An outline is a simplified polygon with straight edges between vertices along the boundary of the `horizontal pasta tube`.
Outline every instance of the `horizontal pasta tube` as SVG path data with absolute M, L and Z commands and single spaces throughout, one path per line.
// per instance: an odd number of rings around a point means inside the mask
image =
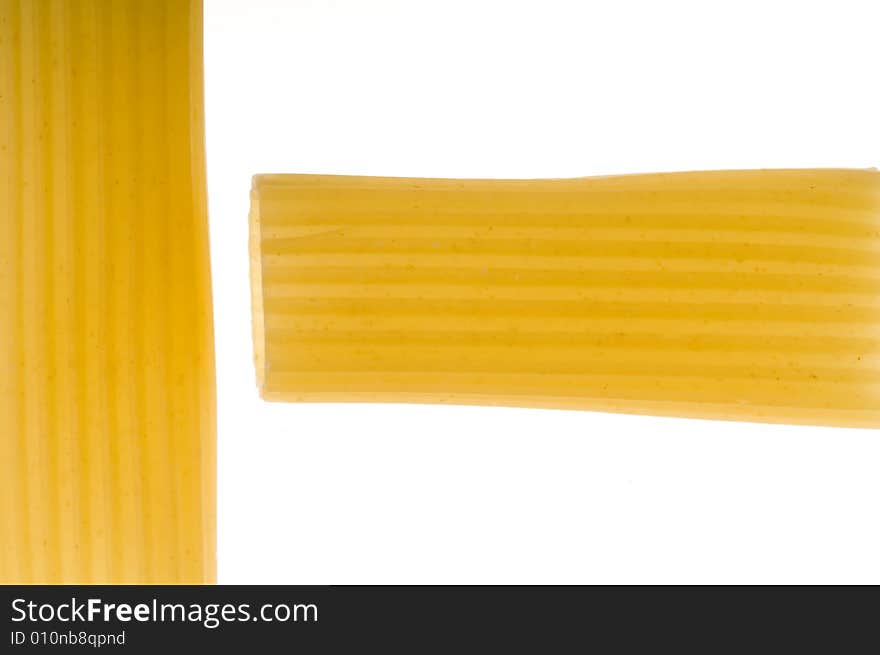
M 213 346 L 207 240 L 202 92 L 201 3 L 197 0 L 57 0 L 0 0 L 0 293 L 0 583 L 205 583 L 215 579 L 214 406 Z
M 250 219 L 255 356 L 260 393 L 268 400 L 422 402 L 571 408 L 690 417 L 864 427 L 880 426 L 880 174 L 875 170 L 818 169 L 696 172 L 550 180 L 451 180 L 302 175 L 259 175 L 254 178 Z

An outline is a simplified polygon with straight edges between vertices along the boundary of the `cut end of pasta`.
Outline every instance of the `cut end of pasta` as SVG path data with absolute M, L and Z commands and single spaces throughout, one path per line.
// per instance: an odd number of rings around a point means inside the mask
M 252 186 L 250 194 L 249 235 L 250 270 L 252 309 L 252 318 L 254 353 L 254 363 L 258 390 L 261 397 L 265 399 L 266 362 L 265 351 L 265 337 L 262 274 L 260 204 L 260 190 L 261 182 L 264 176 L 255 175 L 252 180 Z

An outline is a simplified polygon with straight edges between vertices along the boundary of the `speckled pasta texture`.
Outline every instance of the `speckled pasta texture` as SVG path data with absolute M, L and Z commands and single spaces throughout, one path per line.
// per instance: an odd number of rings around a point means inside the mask
M 213 343 L 206 216 L 202 84 L 202 6 L 198 0 L 0 0 L 0 413 L 0 583 L 201 583 L 215 580 L 215 428 Z
M 254 178 L 250 222 L 255 351 L 259 387 L 264 399 L 286 401 L 365 401 L 476 404 L 563 408 L 752 421 L 871 427 L 880 425 L 880 174 L 876 170 L 815 170 L 718 171 L 543 180 L 471 180 L 382 178 L 309 175 L 261 175 Z

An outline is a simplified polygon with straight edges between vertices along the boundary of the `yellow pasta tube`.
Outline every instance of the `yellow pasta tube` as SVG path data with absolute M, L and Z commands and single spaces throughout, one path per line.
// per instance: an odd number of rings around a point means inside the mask
M 442 180 L 303 175 L 262 175 L 254 178 L 250 219 L 255 355 L 259 389 L 266 400 L 420 402 L 566 408 L 708 418 L 846 426 L 880 427 L 880 172 L 830 169 L 697 172 L 548 180 Z
M 0 377 L 0 583 L 204 583 L 215 577 L 214 404 L 213 344 L 206 216 L 202 86 L 201 3 L 196 0 L 0 0 Z

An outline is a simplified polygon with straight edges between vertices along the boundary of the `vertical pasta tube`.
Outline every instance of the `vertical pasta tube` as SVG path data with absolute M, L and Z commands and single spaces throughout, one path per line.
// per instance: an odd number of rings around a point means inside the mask
M 201 583 L 215 580 L 215 418 L 213 344 L 206 216 L 200 0 L 0 0 L 0 321 L 0 539 L 0 583 Z
M 681 173 L 550 180 L 441 180 L 302 175 L 264 175 L 254 178 L 250 221 L 256 367 L 261 394 L 268 400 L 429 402 L 571 408 L 693 417 L 851 426 L 880 426 L 880 174 L 875 170 L 756 170 Z

